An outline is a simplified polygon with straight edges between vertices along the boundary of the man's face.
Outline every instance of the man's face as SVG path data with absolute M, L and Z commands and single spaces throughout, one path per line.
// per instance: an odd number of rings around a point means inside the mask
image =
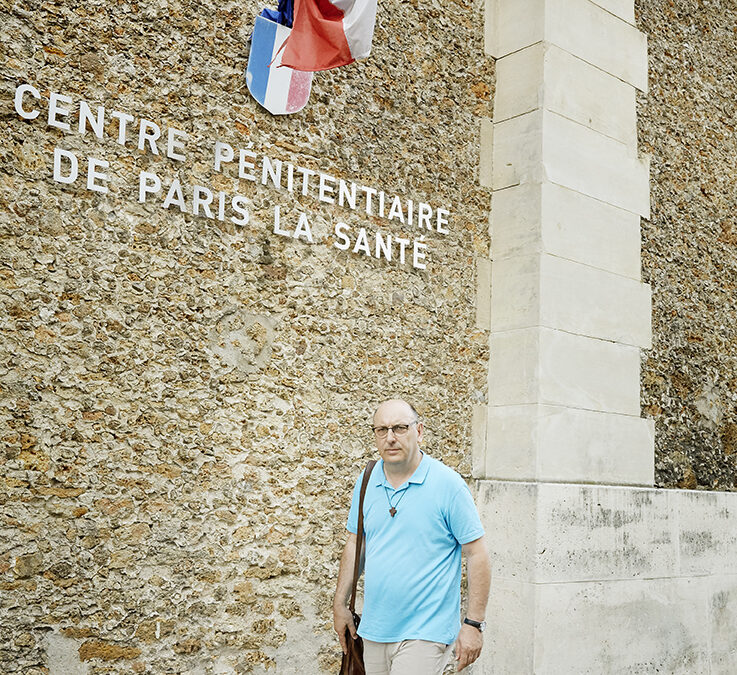
M 414 414 L 410 407 L 402 401 L 390 401 L 381 405 L 374 416 L 374 427 L 391 427 L 397 425 L 409 425 L 407 431 L 403 434 L 396 434 L 390 429 L 385 437 L 375 436 L 375 441 L 380 454 L 386 465 L 399 465 L 406 464 L 409 468 L 419 457 L 420 453 L 419 444 L 422 439 L 423 427 L 421 422 L 417 422 Z

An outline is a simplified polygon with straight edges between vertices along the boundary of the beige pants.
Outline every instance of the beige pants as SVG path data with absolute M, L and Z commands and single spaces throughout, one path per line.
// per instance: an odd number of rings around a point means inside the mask
M 442 675 L 452 653 L 452 645 L 418 640 L 412 640 L 389 643 L 378 643 L 364 639 L 364 660 L 366 675 Z

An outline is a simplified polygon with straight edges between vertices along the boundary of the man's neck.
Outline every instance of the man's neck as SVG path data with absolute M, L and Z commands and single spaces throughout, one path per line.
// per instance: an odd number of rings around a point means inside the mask
M 410 465 L 396 465 L 384 463 L 384 470 L 386 477 L 392 486 L 396 489 L 406 482 L 414 473 L 420 464 L 424 455 L 421 450 L 412 461 Z

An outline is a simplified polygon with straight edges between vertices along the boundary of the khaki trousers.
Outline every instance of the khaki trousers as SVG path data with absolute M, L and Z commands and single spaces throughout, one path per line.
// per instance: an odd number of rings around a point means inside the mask
M 364 662 L 366 675 L 441 675 L 450 659 L 452 651 L 452 645 L 418 640 L 412 640 L 388 643 L 378 643 L 364 639 Z

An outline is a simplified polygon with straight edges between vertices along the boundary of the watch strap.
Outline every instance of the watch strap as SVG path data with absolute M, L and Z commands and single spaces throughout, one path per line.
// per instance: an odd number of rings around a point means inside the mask
M 486 626 L 486 622 L 484 621 L 480 622 L 467 618 L 464 618 L 464 623 L 474 627 L 478 629 L 479 631 L 483 632 Z

